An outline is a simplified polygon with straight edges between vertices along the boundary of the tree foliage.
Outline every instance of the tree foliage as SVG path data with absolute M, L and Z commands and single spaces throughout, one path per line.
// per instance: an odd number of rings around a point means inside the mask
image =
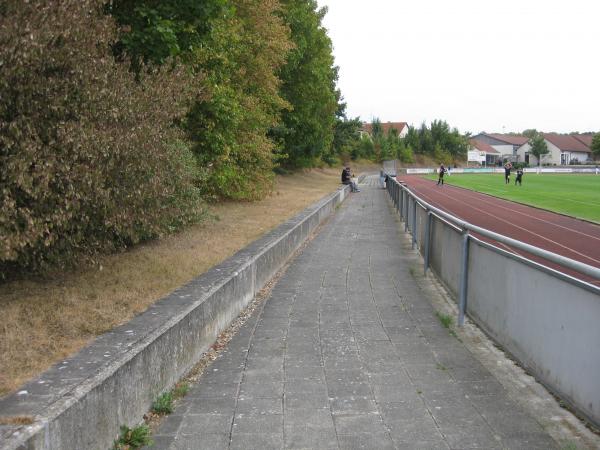
M 359 118 L 348 119 L 345 112 L 346 104 L 338 100 L 338 109 L 335 120 L 333 140 L 331 150 L 329 157 L 324 158 L 325 162 L 330 163 L 335 162 L 337 157 L 341 158 L 345 162 L 349 159 L 357 159 L 353 156 L 355 148 L 360 139 L 360 128 L 363 126 Z
M 333 162 L 339 153 L 348 151 L 357 136 L 357 119 L 349 120 L 344 116 L 340 92 L 336 90 L 337 70 L 333 65 L 331 43 L 321 22 L 326 9 L 318 9 L 315 0 L 78 0 L 27 2 L 6 0 L 0 8 L 0 99 L 0 269 L 33 268 L 72 260 L 78 254 L 89 255 L 138 242 L 197 219 L 203 208 L 203 199 L 258 199 L 272 189 L 273 169 L 280 159 L 291 167 L 311 165 L 323 160 Z
M 117 16 L 124 30 L 116 48 L 138 61 L 162 64 L 166 55 L 179 55 L 180 61 L 196 73 L 203 75 L 207 94 L 192 106 L 183 125 L 193 146 L 199 166 L 205 175 L 200 186 L 203 194 L 211 198 L 257 199 L 265 195 L 272 187 L 275 145 L 267 136 L 267 131 L 278 124 L 281 111 L 289 106 L 279 95 L 280 81 L 276 74 L 285 62 L 285 56 L 292 47 L 287 26 L 283 22 L 279 0 L 207 0 L 200 2 L 192 0 L 144 0 L 133 2 L 129 0 L 112 0 L 110 11 Z
M 591 148 L 595 158 L 600 158 L 600 133 L 595 133 L 592 139 L 592 141 Z
M 405 139 L 406 146 L 412 149 L 417 154 L 423 154 L 435 159 L 440 162 L 451 164 L 452 162 L 466 159 L 468 148 L 468 135 L 463 135 L 455 128 L 451 129 L 447 122 L 440 120 L 434 120 L 429 127 L 423 122 L 419 128 L 409 127 L 408 133 Z
M 321 23 L 327 8 L 318 9 L 316 0 L 282 0 L 284 21 L 289 26 L 294 47 L 287 55 L 286 64 L 281 68 L 279 75 L 282 81 L 281 95 L 291 105 L 290 109 L 283 111 L 281 125 L 273 128 L 271 134 L 278 144 L 281 153 L 284 159 L 282 163 L 289 167 L 304 167 L 312 165 L 330 150 L 334 137 L 333 132 L 338 102 L 335 86 L 337 78 L 337 70 L 334 66 L 331 41 Z
M 197 218 L 202 205 L 195 183 L 199 175 L 188 147 L 181 141 L 182 135 L 172 124 L 174 119 L 183 115 L 187 109 L 187 99 L 202 92 L 196 85 L 198 80 L 181 70 L 162 70 L 144 78 L 143 86 L 136 82 L 126 66 L 114 61 L 109 44 L 115 40 L 115 23 L 101 12 L 102 4 L 94 0 L 78 0 L 26 2 L 11 0 L 4 3 L 1 12 L 0 42 L 3 50 L 0 74 L 0 273 L 17 268 L 38 268 L 51 263 L 62 264 L 79 254 L 92 255 L 96 252 L 128 245 L 162 233 Z
M 541 165 L 541 160 L 543 156 L 549 153 L 549 150 L 545 141 L 544 136 L 540 133 L 536 132 L 532 133 L 532 137 L 530 138 L 529 143 L 531 147 L 530 152 L 532 154 L 536 157 L 538 161 L 538 165 Z

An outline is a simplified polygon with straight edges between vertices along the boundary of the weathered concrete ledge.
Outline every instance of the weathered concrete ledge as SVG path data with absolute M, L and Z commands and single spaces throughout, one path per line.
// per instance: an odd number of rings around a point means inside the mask
M 18 392 L 0 400 L 0 416 L 23 421 L 30 417 L 33 423 L 22 425 L 0 425 L 0 449 L 110 449 L 121 425 L 133 426 L 138 424 L 157 396 L 170 388 L 193 366 L 219 335 L 319 225 L 334 212 L 336 206 L 344 200 L 350 190 L 347 186 L 323 199 L 240 251 L 226 261 L 173 292 L 127 323 L 101 336 L 80 352 L 56 365 L 21 388 Z

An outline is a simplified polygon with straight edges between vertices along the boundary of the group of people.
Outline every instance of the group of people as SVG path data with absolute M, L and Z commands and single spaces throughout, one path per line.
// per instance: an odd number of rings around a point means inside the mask
M 505 174 L 505 184 L 509 184 L 510 182 L 510 177 L 511 171 L 513 168 L 511 161 L 507 161 L 504 166 Z M 520 166 L 516 171 L 515 185 L 519 184 L 521 187 L 522 183 L 523 170 Z
M 437 185 L 444 185 L 444 176 L 449 170 L 445 168 L 444 164 L 441 164 L 438 170 L 438 180 Z M 510 175 L 513 168 L 512 163 L 508 160 L 504 166 L 505 172 L 505 184 L 510 184 Z M 521 187 L 522 183 L 522 179 L 524 171 L 520 166 L 516 171 L 515 185 L 519 184 Z

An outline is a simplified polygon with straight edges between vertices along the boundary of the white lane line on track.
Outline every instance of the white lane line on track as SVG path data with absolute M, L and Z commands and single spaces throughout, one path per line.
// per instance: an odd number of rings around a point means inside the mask
M 594 262 L 600 264 L 600 260 L 594 258 L 571 248 L 561 244 L 551 239 L 545 237 L 528 229 L 514 224 L 504 219 L 489 212 L 476 207 L 464 201 L 459 200 L 444 193 L 440 192 L 441 195 L 450 199 L 456 203 L 457 202 L 464 204 L 468 206 L 477 211 L 487 215 L 499 221 L 507 224 L 512 227 L 517 228 L 539 238 L 555 245 L 564 249 L 568 252 L 576 254 L 586 259 Z M 450 213 L 447 208 L 441 208 Z M 423 195 L 432 198 L 421 192 L 419 192 Z
M 600 241 L 600 237 L 594 236 L 578 230 L 554 223 L 544 219 L 537 217 L 528 215 L 527 213 L 518 211 L 510 208 L 508 206 L 496 205 L 492 202 L 488 200 L 488 201 L 483 200 L 479 203 L 485 203 L 491 205 L 495 207 L 499 207 L 514 213 L 524 216 L 528 217 L 530 219 L 534 219 L 541 222 L 552 225 L 552 226 L 564 229 L 570 232 L 579 234 L 588 238 Z M 498 197 L 494 197 L 497 199 L 506 202 L 510 202 L 510 200 L 505 199 Z M 467 189 L 462 188 L 461 190 L 465 190 L 471 193 L 477 194 L 477 192 Z M 528 206 L 530 205 L 519 204 L 515 204 L 518 206 Z

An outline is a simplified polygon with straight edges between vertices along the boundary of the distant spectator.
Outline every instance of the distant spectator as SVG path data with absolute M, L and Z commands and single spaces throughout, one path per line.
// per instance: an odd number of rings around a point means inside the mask
M 517 182 L 521 187 L 522 183 L 522 177 L 524 172 L 522 168 L 519 168 L 516 170 L 516 174 L 515 185 L 517 185 Z
M 505 184 L 509 184 L 510 182 L 510 175 L 512 167 L 513 167 L 511 162 L 509 161 L 507 161 L 504 166 L 505 174 Z
M 446 172 L 446 170 L 443 164 L 443 162 L 440 166 L 440 167 L 438 170 L 438 180 L 437 185 L 443 185 L 444 183 L 444 175 Z

